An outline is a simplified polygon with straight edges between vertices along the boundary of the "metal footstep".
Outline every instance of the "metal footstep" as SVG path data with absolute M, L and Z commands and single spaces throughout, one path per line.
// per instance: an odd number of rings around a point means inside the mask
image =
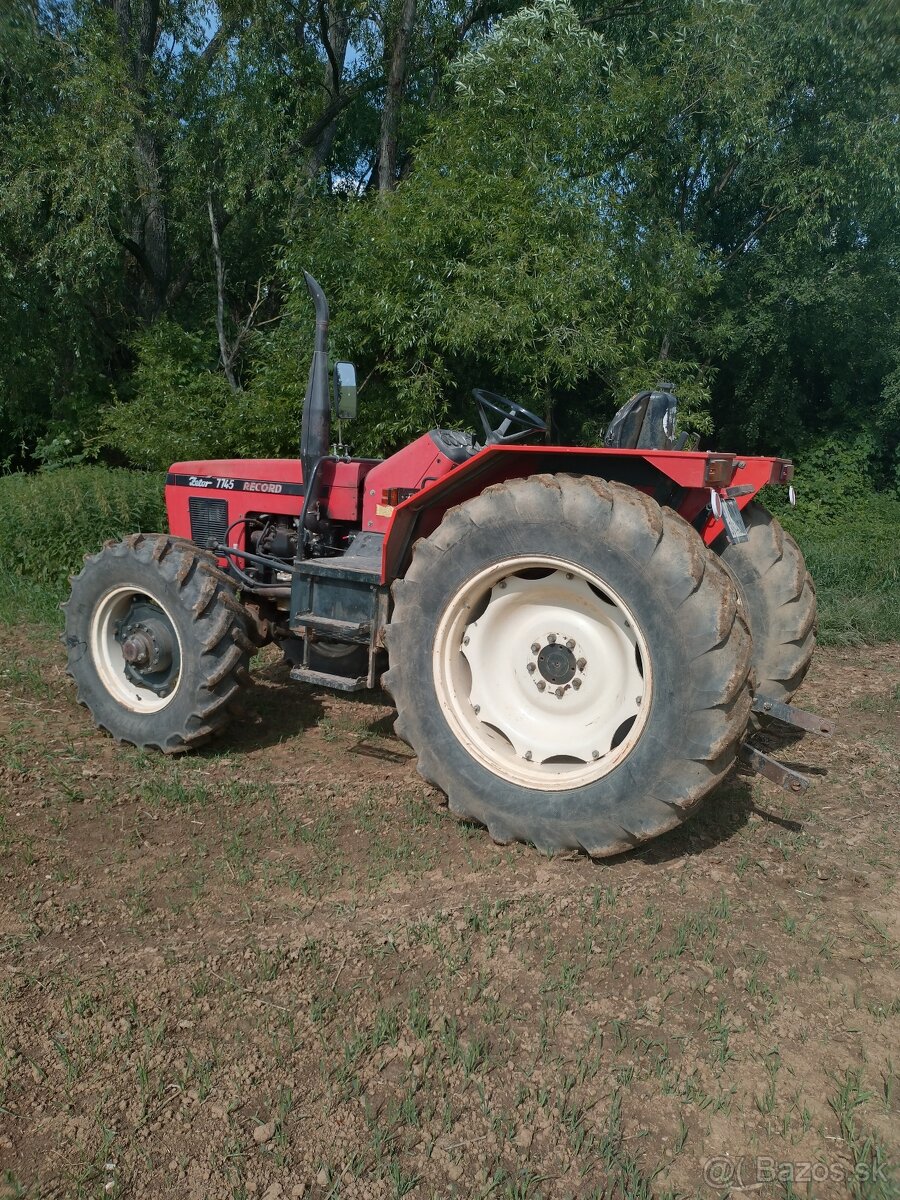
M 797 795 L 807 790 L 811 782 L 807 776 L 786 766 L 749 743 L 744 741 L 739 748 L 739 759 L 753 770 L 789 792 Z M 758 696 L 753 700 L 753 711 L 776 719 L 785 724 L 830 739 L 834 731 L 833 723 L 817 715 L 779 701 L 771 700 Z

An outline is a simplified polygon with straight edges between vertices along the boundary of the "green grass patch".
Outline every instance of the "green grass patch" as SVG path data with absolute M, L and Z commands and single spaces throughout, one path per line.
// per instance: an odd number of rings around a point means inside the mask
M 0 623 L 10 625 L 18 624 L 41 625 L 62 629 L 63 615 L 59 607 L 60 601 L 65 598 L 64 589 L 51 587 L 24 579 L 0 566 Z
M 80 569 L 84 554 L 98 550 L 106 539 L 118 539 L 131 532 L 165 530 L 164 477 L 154 473 L 88 466 L 0 477 L 0 620 L 56 621 L 55 608 L 68 589 L 68 575 Z
M 824 644 L 869 644 L 900 639 L 900 500 L 874 492 L 868 499 L 854 503 L 838 516 L 828 517 L 804 513 L 802 504 L 797 509 L 778 512 L 779 518 L 800 544 L 816 587 L 819 610 L 819 641 Z

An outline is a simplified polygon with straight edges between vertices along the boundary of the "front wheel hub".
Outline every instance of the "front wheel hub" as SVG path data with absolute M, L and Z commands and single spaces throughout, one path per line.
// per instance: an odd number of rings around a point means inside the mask
M 160 602 L 145 594 L 124 586 L 112 590 L 103 598 L 92 616 L 90 636 L 92 655 L 104 687 L 117 701 L 134 712 L 155 712 L 166 705 L 177 687 L 181 668 L 181 648 L 173 618 Z

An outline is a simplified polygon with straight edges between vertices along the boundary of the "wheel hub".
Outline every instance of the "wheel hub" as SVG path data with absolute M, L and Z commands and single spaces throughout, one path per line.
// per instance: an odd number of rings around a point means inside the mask
M 164 592 L 159 597 L 123 582 L 100 597 L 91 615 L 88 633 L 91 657 L 101 684 L 115 702 L 131 712 L 146 714 L 157 713 L 171 703 L 179 689 L 182 661 L 182 650 L 174 610 L 170 610 Z
M 135 599 L 117 629 L 115 636 L 121 650 L 125 677 L 133 683 L 148 689 L 163 697 L 170 693 L 177 670 L 177 652 L 174 631 L 162 612 L 145 600 Z
M 547 683 L 554 685 L 566 685 L 572 681 L 576 673 L 577 668 L 575 655 L 568 644 L 561 644 L 555 640 L 555 635 L 551 635 L 547 643 L 540 651 L 537 658 L 537 668 L 540 674 Z

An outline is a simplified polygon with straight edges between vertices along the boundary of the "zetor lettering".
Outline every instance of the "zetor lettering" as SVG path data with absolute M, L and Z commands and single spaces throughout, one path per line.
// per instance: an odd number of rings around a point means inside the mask
M 119 741 L 172 753 L 196 747 L 226 727 L 258 646 L 277 643 L 298 682 L 348 692 L 384 686 L 398 709 L 395 732 L 416 751 L 420 774 L 444 792 L 454 813 L 483 824 L 497 843 L 520 839 L 548 852 L 577 848 L 600 857 L 631 849 L 680 823 L 729 774 L 738 758 L 794 792 L 810 783 L 745 740 L 773 718 L 825 736 L 829 725 L 790 706 L 814 654 L 815 594 L 800 549 L 756 498 L 763 486 L 788 486 L 794 469 L 786 459 L 697 451 L 677 425 L 673 385 L 661 382 L 633 397 L 613 416 L 601 446 L 551 446 L 546 421 L 517 402 L 481 388 L 473 391 L 478 431 L 431 429 L 383 461 L 332 451 L 331 419 L 357 415 L 356 373 L 351 363 L 327 363 L 328 304 L 316 280 L 305 276 L 317 312 L 314 349 L 303 411 L 299 459 L 184 461 L 172 465 L 165 488 L 170 534 L 135 534 L 88 557 L 65 606 L 69 672 L 95 721 Z

